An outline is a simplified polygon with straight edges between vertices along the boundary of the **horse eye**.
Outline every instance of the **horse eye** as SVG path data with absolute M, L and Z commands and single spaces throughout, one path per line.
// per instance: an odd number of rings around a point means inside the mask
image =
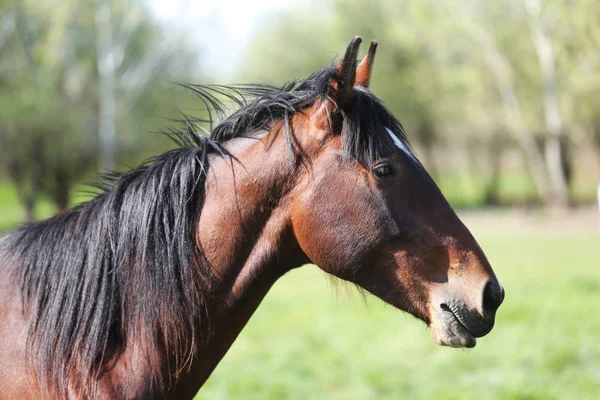
M 379 164 L 373 168 L 373 172 L 377 177 L 382 179 L 389 178 L 395 175 L 395 171 L 392 165 L 388 164 Z

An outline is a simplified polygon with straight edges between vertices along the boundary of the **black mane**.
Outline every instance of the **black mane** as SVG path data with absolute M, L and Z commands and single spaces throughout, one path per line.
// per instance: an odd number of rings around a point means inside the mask
M 207 131 L 211 138 L 220 143 L 238 137 L 253 135 L 263 130 L 271 128 L 273 124 L 279 121 L 284 121 L 286 139 L 291 149 L 293 140 L 290 125 L 291 117 L 318 101 L 322 102 L 333 101 L 335 89 L 331 86 L 337 71 L 335 67 L 327 67 L 316 72 L 304 80 L 290 80 L 281 87 L 265 84 L 219 85 L 184 85 L 195 93 L 203 102 L 208 112 L 208 118 L 187 120 L 191 123 L 203 123 L 211 126 L 211 132 Z M 368 166 L 379 158 L 387 146 L 391 145 L 390 139 L 385 132 L 384 127 L 390 128 L 409 150 L 411 148 L 401 123 L 388 111 L 381 101 L 369 90 L 359 87 L 354 87 L 354 102 L 346 109 L 337 109 L 332 113 L 339 114 L 342 119 L 341 133 L 343 138 L 344 149 L 349 156 Z M 232 103 L 236 111 L 229 114 L 227 103 Z M 213 128 L 215 120 L 220 120 L 219 124 Z M 335 114 L 329 118 L 334 119 Z
M 204 307 L 212 279 L 211 272 L 197 245 L 195 229 L 204 200 L 204 186 L 209 154 L 227 155 L 220 144 L 235 137 L 254 135 L 280 121 L 284 123 L 286 137 L 291 150 L 292 134 L 289 120 L 317 101 L 331 101 L 333 90 L 331 83 L 337 70 L 328 67 L 301 81 L 290 81 L 282 87 L 261 84 L 224 86 L 189 86 L 210 110 L 206 119 L 185 119 L 185 130 L 174 130 L 167 133 L 179 144 L 179 148 L 167 152 L 126 173 L 107 175 L 101 185 L 103 191 L 95 198 L 73 209 L 46 220 L 18 228 L 0 239 L 0 264 L 11 265 L 11 271 L 20 284 L 24 310 L 31 312 L 28 342 L 28 349 L 31 365 L 38 374 L 42 387 L 51 387 L 57 396 L 66 396 L 72 390 L 84 397 L 93 396 L 96 379 L 102 374 L 102 365 L 115 356 L 111 350 L 121 351 L 130 340 L 140 344 L 151 369 L 159 380 L 162 372 L 158 354 L 168 354 L 174 357 L 171 372 L 178 372 L 188 366 L 201 339 L 198 330 L 200 323 L 208 324 Z M 382 127 L 389 127 L 408 146 L 401 125 L 368 90 L 358 88 L 351 109 L 334 111 L 342 117 L 341 132 L 346 153 L 368 166 L 391 142 Z M 231 102 L 238 110 L 227 116 L 226 102 Z M 202 128 L 202 123 L 208 123 L 209 129 Z

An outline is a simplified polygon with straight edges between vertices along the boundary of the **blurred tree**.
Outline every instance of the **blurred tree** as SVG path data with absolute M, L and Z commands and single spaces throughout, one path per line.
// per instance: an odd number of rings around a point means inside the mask
M 124 154 L 132 147 L 139 154 L 139 135 L 149 128 L 148 115 L 163 107 L 156 80 L 167 82 L 176 76 L 180 79 L 189 77 L 197 59 L 180 32 L 165 34 L 162 27 L 152 19 L 143 2 L 136 0 L 116 0 L 106 3 L 89 0 L 52 0 L 41 3 L 31 0 L 0 0 L 0 47 L 4 56 L 0 59 L 0 127 L 2 133 L 0 140 L 0 161 L 17 187 L 27 212 L 27 219 L 32 219 L 35 202 L 42 192 L 49 196 L 59 210 L 68 207 L 73 185 L 81 181 L 82 177 L 96 165 L 98 154 L 98 127 L 113 126 L 113 133 L 119 130 Z M 114 102 L 114 115 L 107 114 L 104 99 L 107 86 L 105 77 L 104 42 L 98 38 L 105 21 L 97 15 L 101 5 L 109 5 L 109 23 L 116 25 L 114 42 L 109 47 L 114 75 L 114 90 L 109 90 L 109 96 Z M 103 165 L 112 168 L 116 144 L 113 138 Z M 165 90 L 164 94 L 172 99 L 171 93 Z
M 575 5 L 565 1 L 561 2 L 555 1 L 551 3 L 555 36 L 559 39 L 561 45 L 557 47 L 556 52 L 557 71 L 560 73 L 559 80 L 563 87 L 560 105 L 564 113 L 565 123 L 569 128 L 572 140 L 576 142 L 583 142 L 595 148 L 599 164 L 600 162 L 600 110 L 595 103 L 600 89 L 600 25 L 600 8 L 596 0 L 580 0 Z
M 551 203 L 552 199 L 543 155 L 536 143 L 536 139 L 529 124 L 530 113 L 529 104 L 523 104 L 522 97 L 529 99 L 517 90 L 526 86 L 528 90 L 530 85 L 521 86 L 514 80 L 518 79 L 519 64 L 516 69 L 512 62 L 513 53 L 507 54 L 502 46 L 509 28 L 511 32 L 510 39 L 514 41 L 514 35 L 522 31 L 522 27 L 515 23 L 515 17 L 511 8 L 506 8 L 507 2 L 488 3 L 464 1 L 445 2 L 445 6 L 440 13 L 449 17 L 444 24 L 447 37 L 464 37 L 468 40 L 467 45 L 474 48 L 468 53 L 469 57 L 463 63 L 471 63 L 479 65 L 486 69 L 499 95 L 499 99 L 506 116 L 505 123 L 507 128 L 524 153 L 529 169 L 539 195 L 547 203 Z M 517 46 L 511 45 L 510 49 L 521 57 L 531 51 L 526 45 Z M 502 15 L 501 23 L 498 23 L 498 15 Z M 497 32 L 497 28 L 502 28 L 502 32 Z M 472 80 L 469 85 L 477 85 Z
M 195 54 L 186 47 L 185 32 L 172 30 L 167 34 L 151 19 L 146 4 L 140 1 L 114 0 L 95 0 L 95 8 L 94 12 L 98 78 L 99 128 L 99 160 L 102 169 L 110 170 L 114 168 L 116 156 L 116 131 L 118 121 L 137 107 L 151 106 L 142 98 L 152 92 L 156 79 L 166 80 L 170 78 L 180 80 L 191 76 L 189 66 L 197 62 Z
M 566 207 L 569 203 L 569 196 L 568 177 L 565 173 L 565 152 L 564 127 L 562 113 L 559 106 L 559 89 L 557 84 L 555 52 L 553 44 L 548 32 L 548 25 L 556 23 L 557 16 L 542 15 L 541 0 L 526 0 L 526 7 L 531 38 L 539 61 L 544 87 L 543 93 L 544 119 L 548 135 L 545 145 L 545 155 L 547 167 L 553 191 L 553 205 L 560 207 Z M 555 21 L 548 21 L 549 17 Z
M 29 135 L 25 138 L 21 138 L 15 135 L 13 128 L 4 124 L 0 127 L 0 146 L 1 152 L 0 165 L 6 172 L 8 176 L 15 185 L 19 200 L 23 206 L 24 212 L 24 220 L 31 223 L 35 218 L 35 207 L 41 191 L 43 168 L 43 141 L 36 135 Z M 11 156 L 5 156 L 11 152 Z
M 327 49 L 343 48 L 349 37 L 358 34 L 367 39 L 376 38 L 386 49 L 378 54 L 372 88 L 401 119 L 424 157 L 426 165 L 434 172 L 457 160 L 455 150 L 465 144 L 463 151 L 488 153 L 489 174 L 483 174 L 470 153 L 461 158 L 480 178 L 489 180 L 482 185 L 488 202 L 498 201 L 502 154 L 516 144 L 520 148 L 539 197 L 547 205 L 563 207 L 569 204 L 572 157 L 568 157 L 570 136 L 587 143 L 599 143 L 596 135 L 599 117 L 593 99 L 600 83 L 598 44 L 600 36 L 600 8 L 594 0 L 584 0 L 575 3 L 564 0 L 500 0 L 492 2 L 480 2 L 472 0 L 454 0 L 443 2 L 433 0 L 393 2 L 383 0 L 371 2 L 333 0 L 315 1 L 283 13 L 258 32 L 241 74 L 280 83 L 289 76 L 306 76 L 329 54 Z M 510 138 L 498 139 L 498 132 L 509 133 Z M 253 71 L 245 65 L 256 65 Z M 449 151 L 436 152 L 436 148 Z

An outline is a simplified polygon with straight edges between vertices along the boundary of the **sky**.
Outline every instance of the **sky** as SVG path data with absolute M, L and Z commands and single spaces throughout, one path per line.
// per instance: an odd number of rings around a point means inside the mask
M 266 15 L 289 7 L 298 3 L 298 0 L 223 0 L 216 1 L 197 0 L 147 0 L 156 16 L 164 23 L 177 25 L 186 30 L 192 36 L 192 43 L 198 46 L 204 64 L 208 68 L 219 68 L 219 75 L 226 75 L 232 73 L 243 52 L 244 48 L 249 44 L 252 34 L 260 24 L 264 22 Z

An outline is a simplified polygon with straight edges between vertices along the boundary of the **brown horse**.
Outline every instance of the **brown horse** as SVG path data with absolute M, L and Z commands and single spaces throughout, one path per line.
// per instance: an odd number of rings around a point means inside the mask
M 191 87 L 208 107 L 223 115 L 224 99 L 240 106 L 231 116 L 220 115 L 221 121 L 206 137 L 198 123 L 187 118 L 185 131 L 170 133 L 181 145 L 124 174 L 105 177 L 101 194 L 83 205 L 42 222 L 21 227 L 0 239 L 0 397 L 17 399 L 36 398 L 192 398 L 213 371 L 276 280 L 290 270 L 312 262 L 328 273 L 354 283 L 385 301 L 425 321 L 436 343 L 454 347 L 472 347 L 491 330 L 504 293 L 479 245 L 452 210 L 411 149 L 400 124 L 368 88 L 377 43 L 373 42 L 365 58 L 357 65 L 359 38 L 353 39 L 339 67 L 327 67 L 304 80 L 291 82 L 280 88 L 267 85 L 201 86 Z

